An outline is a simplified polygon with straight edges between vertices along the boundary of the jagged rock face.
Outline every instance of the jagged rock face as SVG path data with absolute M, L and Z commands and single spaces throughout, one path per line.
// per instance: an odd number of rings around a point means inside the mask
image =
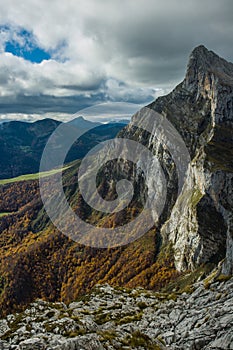
M 233 274 L 233 164 L 232 160 L 233 152 L 233 64 L 226 61 L 204 47 L 200 46 L 193 50 L 190 58 L 185 79 L 169 95 L 159 98 L 148 107 L 165 116 L 173 125 L 181 135 L 190 153 L 191 161 L 182 191 L 176 201 L 177 185 L 176 170 L 175 166 L 171 167 L 169 158 L 166 151 L 158 151 L 160 145 L 158 138 L 152 136 L 145 142 L 157 155 L 165 170 L 169 189 L 165 214 L 161 217 L 160 232 L 165 242 L 172 241 L 174 248 L 176 266 L 178 270 L 193 269 L 202 263 L 211 262 L 217 263 L 226 257 L 223 267 L 223 272 L 227 274 Z M 136 138 L 141 141 L 131 122 L 122 135 L 123 137 Z
M 233 280 L 231 279 L 226 282 L 218 282 L 208 278 L 203 282 L 197 283 L 192 287 L 193 291 L 189 294 L 185 292 L 180 295 L 173 294 L 155 293 L 138 288 L 130 290 L 124 289 L 115 289 L 107 285 L 99 285 L 92 293 L 81 300 L 72 303 L 68 306 L 63 303 L 48 303 L 44 301 L 37 301 L 30 305 L 24 312 L 14 315 L 8 315 L 6 319 L 0 320 L 0 349 L 7 350 L 13 349 L 18 350 L 44 349 L 51 350 L 104 350 L 125 349 L 190 350 L 233 349 L 233 301 L 232 294 Z

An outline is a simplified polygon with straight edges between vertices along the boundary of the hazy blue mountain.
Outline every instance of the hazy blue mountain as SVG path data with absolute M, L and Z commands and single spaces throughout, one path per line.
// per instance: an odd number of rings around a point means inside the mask
M 98 122 L 94 122 L 84 119 L 84 117 L 80 116 L 68 122 L 68 124 L 73 125 L 81 129 L 87 129 L 96 127 L 101 125 L 102 124 Z
M 0 179 L 18 176 L 24 174 L 38 172 L 42 153 L 48 139 L 61 122 L 51 119 L 44 119 L 33 123 L 17 121 L 12 121 L 0 124 Z M 89 130 L 78 139 L 73 146 L 67 156 L 66 160 L 67 162 L 81 158 L 92 148 L 100 142 L 109 139 L 114 138 L 117 134 L 125 125 L 120 123 L 103 124 L 91 122 L 84 119 L 83 117 L 79 117 L 68 123 L 69 124 L 78 128 L 82 131 Z

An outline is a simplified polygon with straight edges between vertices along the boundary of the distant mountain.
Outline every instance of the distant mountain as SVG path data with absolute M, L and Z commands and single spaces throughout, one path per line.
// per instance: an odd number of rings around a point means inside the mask
M 127 125 L 131 122 L 130 121 L 129 119 L 121 119 L 117 120 L 113 120 L 109 121 L 109 124 L 114 123 L 118 123 Z
M 101 125 L 101 123 L 97 122 L 92 122 L 83 118 L 84 117 L 80 116 L 72 120 L 67 123 L 68 124 L 75 126 L 81 129 L 87 129 L 96 127 Z
M 67 123 L 68 124 L 75 126 L 81 129 L 86 129 L 93 128 L 104 124 L 100 123 L 101 122 L 93 122 L 85 119 L 84 117 L 80 116 L 72 120 Z M 129 119 L 112 119 L 105 123 L 106 124 L 121 124 L 128 125 L 130 121 Z
M 73 160 L 83 158 L 87 153 L 89 151 L 95 146 L 101 142 L 114 138 L 126 125 L 120 123 L 100 124 L 95 127 L 91 127 L 91 123 L 95 125 L 95 123 L 90 122 L 89 127 L 87 123 L 86 125 L 87 127 L 82 130 L 87 130 L 73 145 L 67 155 L 66 159 L 66 163 L 73 161 Z M 75 123 L 75 128 L 78 125 Z
M 0 122 L 0 124 L 4 123 L 9 122 L 12 120 L 10 119 L 1 119 Z
M 16 176 L 27 173 L 38 172 L 42 151 L 49 137 L 60 123 L 60 122 L 50 119 L 45 119 L 32 123 L 16 121 L 7 122 L 0 125 L 0 178 L 7 178 Z
M 0 179 L 8 178 L 18 176 L 24 174 L 38 172 L 42 153 L 48 139 L 61 122 L 51 119 L 44 119 L 33 123 L 17 121 L 12 121 L 0 124 Z M 116 135 L 125 125 L 120 123 L 113 123 L 105 125 L 88 121 L 81 117 L 79 117 L 68 123 L 68 124 L 76 127 L 82 131 L 88 130 L 73 146 L 67 156 L 66 160 L 67 162 L 81 158 L 92 148 L 100 142 L 115 137 Z

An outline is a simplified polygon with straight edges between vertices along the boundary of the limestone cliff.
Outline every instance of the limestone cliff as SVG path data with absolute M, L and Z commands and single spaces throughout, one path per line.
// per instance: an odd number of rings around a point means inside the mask
M 0 349 L 5 350 L 13 349 L 18 350 L 46 349 L 51 350 L 102 350 L 106 349 L 113 350 L 122 349 L 172 350 L 218 350 L 232 349 L 233 341 L 233 291 L 233 278 L 224 282 L 217 281 L 211 284 L 211 288 L 207 287 L 207 281 L 197 283 L 193 285 L 191 293 L 174 294 L 156 293 L 139 288 L 135 289 L 113 288 L 108 285 L 99 285 L 89 294 L 82 299 L 67 305 L 63 303 L 50 303 L 39 300 L 30 305 L 24 312 L 14 315 L 9 315 L 4 319 L 0 320 Z
M 152 136 L 143 141 L 143 134 L 139 135 L 132 122 L 120 136 L 139 139 L 158 155 L 166 174 L 168 189 L 168 195 L 165 213 L 161 216 L 160 233 L 164 242 L 171 241 L 174 247 L 176 268 L 180 270 L 193 269 L 203 263 L 212 262 L 217 263 L 225 258 L 222 271 L 226 274 L 232 274 L 233 270 L 233 194 L 232 190 L 233 176 L 233 164 L 232 160 L 233 150 L 233 64 L 226 61 L 207 49 L 202 45 L 193 50 L 190 57 L 185 78 L 170 94 L 159 98 L 147 107 L 159 113 L 170 121 L 182 137 L 190 153 L 191 161 L 185 183 L 179 196 L 176 199 L 177 185 L 176 167 L 171 165 L 172 158 L 165 149 L 158 151 L 160 142 L 157 137 Z

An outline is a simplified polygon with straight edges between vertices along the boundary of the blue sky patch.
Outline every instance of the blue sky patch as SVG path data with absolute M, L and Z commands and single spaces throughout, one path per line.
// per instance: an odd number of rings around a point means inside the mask
M 9 52 L 16 56 L 24 58 L 26 60 L 30 61 L 34 63 L 39 63 L 43 61 L 44 60 L 49 60 L 51 57 L 51 55 L 38 46 L 35 39 L 31 33 L 25 30 L 20 30 L 22 31 L 18 32 L 14 39 L 5 43 L 5 52 Z

